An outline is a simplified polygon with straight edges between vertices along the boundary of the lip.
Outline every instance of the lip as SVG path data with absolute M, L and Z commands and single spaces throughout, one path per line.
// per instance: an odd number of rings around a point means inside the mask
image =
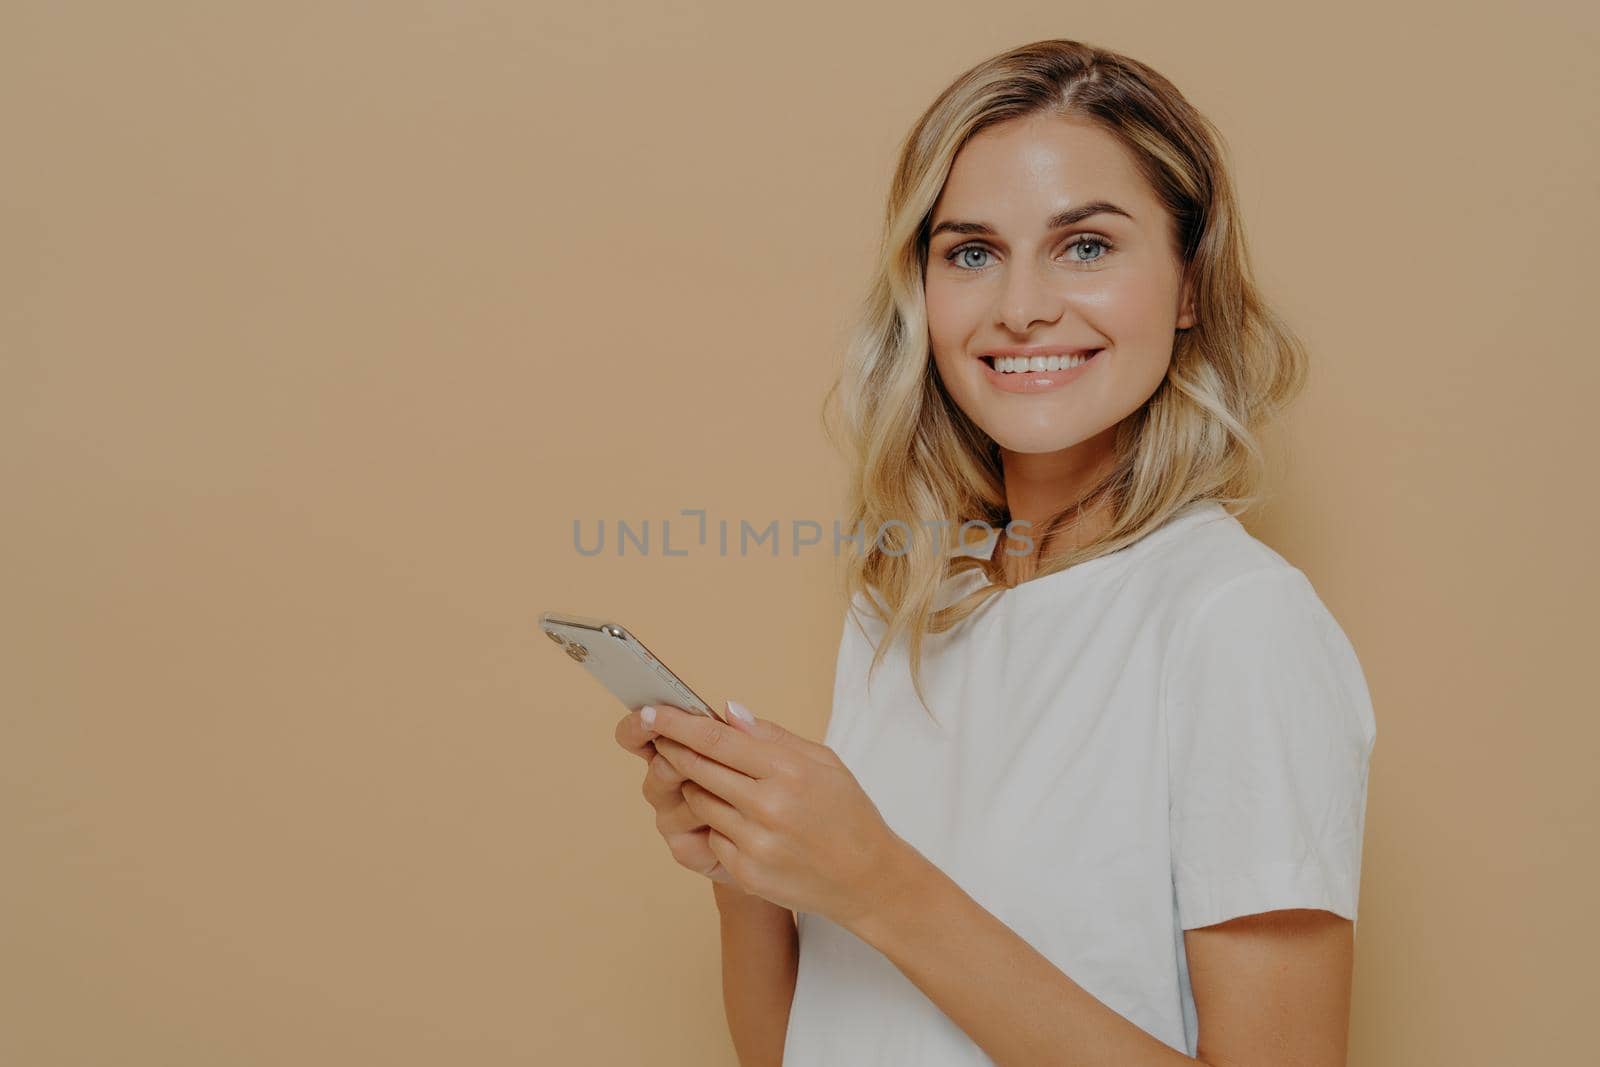
M 999 390 L 1013 393 L 1032 394 L 1050 391 L 1065 386 L 1102 363 L 1105 349 L 1077 349 L 1060 346 L 1042 347 L 1030 348 L 999 348 L 986 351 L 981 355 L 1018 356 L 1031 356 L 1071 355 L 1094 352 L 1088 360 L 1070 369 L 1053 371 L 1032 371 L 1017 373 L 1001 373 L 979 358 L 985 378 Z
M 1036 356 L 1048 357 L 1053 356 L 1079 355 L 1098 351 L 1104 346 L 1033 345 L 1029 346 L 999 347 L 986 349 L 978 353 L 979 358 L 997 356 L 1030 358 Z

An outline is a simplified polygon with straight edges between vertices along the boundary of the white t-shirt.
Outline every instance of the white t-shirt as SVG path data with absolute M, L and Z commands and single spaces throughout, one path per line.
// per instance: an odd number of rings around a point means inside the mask
M 1369 758 L 1377 733 L 1369 693 L 1354 649 L 1305 576 L 1213 501 L 1200 501 L 1123 550 L 1005 590 L 951 632 L 927 637 L 923 680 L 937 725 L 913 695 L 903 636 L 867 684 L 866 669 L 883 628 L 858 599 L 846 616 L 825 743 L 837 751 L 893 829 L 1080 986 L 1158 1039 L 1193 1057 L 1198 1029 L 1182 931 L 1246 914 L 1282 908 L 1319 908 L 1356 919 Z M 948 1066 L 992 1063 L 988 1056 L 885 956 L 821 914 L 800 912 L 799 966 L 783 1061 L 786 1067 Z M 939 603 L 984 583 L 976 572 L 951 578 Z M 991 558 L 1000 538 L 994 530 L 971 550 Z

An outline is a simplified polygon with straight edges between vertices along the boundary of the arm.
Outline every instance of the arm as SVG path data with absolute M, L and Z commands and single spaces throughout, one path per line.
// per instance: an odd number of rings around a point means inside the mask
M 1197 1055 L 1202 1062 L 1221 1065 L 1272 1063 L 1345 1067 L 1353 976 L 1354 926 L 1351 920 L 1322 909 L 1296 908 L 1257 913 L 1185 931 L 1186 954 L 1200 1028 Z
M 790 1009 L 795 988 L 798 963 L 798 936 L 793 911 L 726 884 L 714 881 L 713 890 L 720 916 L 724 1008 L 740 1067 L 779 1067 L 782 1061 Z
M 727 883 L 728 876 L 711 846 L 707 824 L 691 810 L 683 791 L 693 789 L 657 747 L 672 744 L 647 727 L 642 711 L 631 712 L 620 720 L 615 730 L 616 741 L 627 751 L 645 760 L 647 769 L 641 791 L 656 812 L 656 826 L 677 863 L 711 878 L 719 912 L 725 1010 L 738 1058 L 743 1067 L 777 1067 L 781 1062 L 798 968 L 798 932 L 793 911 Z M 686 711 L 662 708 L 678 716 L 689 717 Z
M 1244 917 L 1186 933 L 1203 1052 L 1198 1062 L 1152 1036 L 1077 984 L 908 844 L 886 865 L 884 907 L 853 920 L 848 929 L 891 961 L 1001 1067 L 1110 1067 L 1176 1067 L 1201 1062 L 1220 1067 L 1344 1065 L 1351 965 L 1351 922 L 1323 910 L 1283 911 Z

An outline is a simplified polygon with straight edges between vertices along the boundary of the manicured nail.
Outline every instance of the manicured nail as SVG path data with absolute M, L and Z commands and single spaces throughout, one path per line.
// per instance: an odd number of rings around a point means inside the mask
M 729 699 L 726 703 L 727 708 L 730 713 L 744 722 L 744 723 L 753 725 L 756 721 L 755 716 L 739 702 Z
M 647 728 L 653 728 L 656 715 L 656 709 L 652 706 L 646 705 L 640 710 L 641 719 Z

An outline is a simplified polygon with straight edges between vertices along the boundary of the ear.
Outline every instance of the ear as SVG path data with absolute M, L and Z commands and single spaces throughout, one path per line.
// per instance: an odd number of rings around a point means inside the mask
M 1194 300 L 1194 268 L 1192 264 L 1185 269 L 1179 301 L 1180 310 L 1176 323 L 1177 329 L 1188 329 L 1193 327 L 1197 322 Z

